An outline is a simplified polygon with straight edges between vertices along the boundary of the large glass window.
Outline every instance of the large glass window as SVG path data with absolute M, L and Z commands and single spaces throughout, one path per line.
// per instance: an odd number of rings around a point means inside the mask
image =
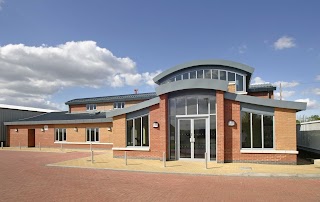
M 208 108 L 209 98 L 205 98 L 201 99 L 202 98 L 198 99 L 198 114 L 208 114 Z
M 253 114 L 252 115 L 252 136 L 253 148 L 262 148 L 262 140 L 261 135 L 262 137 L 261 130 L 261 115 Z
M 99 128 L 88 128 L 86 129 L 87 135 L 86 141 L 89 142 L 99 142 Z
M 176 114 L 179 115 L 184 115 L 186 114 L 185 105 L 186 107 L 186 102 L 185 97 L 180 97 L 176 99 Z
M 257 114 L 245 112 L 241 112 L 242 130 L 242 138 L 241 136 L 242 142 L 242 148 L 251 148 L 256 149 L 273 148 L 273 136 L 274 138 L 273 129 L 273 116 L 270 116 Z
M 144 115 L 146 116 L 138 117 L 133 119 L 127 120 L 127 146 L 135 146 L 139 147 L 144 146 L 149 146 L 149 120 L 148 115 Z
M 189 79 L 189 73 L 185 73 L 181 76 L 183 76 L 183 80 Z
M 55 141 L 58 142 L 62 142 L 66 141 L 66 129 L 64 128 L 59 128 L 55 129 Z
M 188 97 L 187 100 L 187 113 L 188 115 L 193 114 L 197 114 L 197 97 Z
M 241 140 L 242 138 L 242 148 L 251 148 L 251 124 L 250 119 L 251 121 L 250 115 L 251 117 L 250 113 L 245 112 L 241 112 L 242 126 L 242 135 Z
M 263 122 L 264 138 L 264 148 L 273 148 L 273 117 L 271 116 L 263 116 Z
M 133 146 L 133 120 L 128 120 L 127 123 L 127 146 Z

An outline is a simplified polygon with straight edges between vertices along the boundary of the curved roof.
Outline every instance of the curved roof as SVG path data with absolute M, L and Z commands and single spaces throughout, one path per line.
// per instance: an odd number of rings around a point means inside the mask
M 153 81 L 158 84 L 159 84 L 159 80 L 171 74 L 180 70 L 185 69 L 191 67 L 203 65 L 217 65 L 230 67 L 238 69 L 250 73 L 248 74 L 252 74 L 254 70 L 255 69 L 251 67 L 244 64 L 239 63 L 231 61 L 225 60 L 195 60 L 197 61 L 193 61 L 175 66 L 161 73 L 155 77 L 154 77 Z

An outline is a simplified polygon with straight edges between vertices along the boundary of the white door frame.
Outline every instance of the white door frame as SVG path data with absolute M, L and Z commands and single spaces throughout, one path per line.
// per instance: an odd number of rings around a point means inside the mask
M 193 138 L 194 140 L 194 120 L 200 119 L 205 120 L 206 133 L 205 136 L 206 148 L 206 152 L 208 156 L 208 161 L 210 161 L 210 133 L 209 126 L 210 124 L 209 119 L 209 115 L 204 115 L 198 116 L 200 115 L 193 116 L 189 116 L 181 115 L 183 116 L 178 116 L 176 117 L 177 123 L 177 159 L 180 160 L 190 160 L 194 161 L 198 160 L 203 161 L 205 160 L 205 158 L 201 159 L 197 158 L 194 158 L 194 143 L 190 142 L 191 146 L 191 158 L 180 158 L 180 120 L 190 120 L 190 132 L 191 136 L 190 139 Z

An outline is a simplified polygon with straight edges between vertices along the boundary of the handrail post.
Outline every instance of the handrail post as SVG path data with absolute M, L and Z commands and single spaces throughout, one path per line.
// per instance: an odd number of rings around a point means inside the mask
M 125 151 L 125 156 L 124 154 L 125 162 L 126 167 L 127 165 L 127 151 Z
M 1 142 L 1 149 L 3 149 L 3 142 Z
M 91 163 L 94 163 L 94 152 L 95 151 L 91 150 Z
M 208 161 L 207 152 L 205 152 L 205 169 L 207 169 L 208 168 L 207 163 Z
M 163 167 L 166 167 L 166 152 L 163 152 Z

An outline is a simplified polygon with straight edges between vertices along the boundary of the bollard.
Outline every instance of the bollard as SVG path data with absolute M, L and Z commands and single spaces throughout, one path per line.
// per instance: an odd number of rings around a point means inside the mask
M 92 151 L 92 142 L 90 142 L 90 151 Z
M 94 163 L 94 152 L 95 151 L 91 150 L 91 163 Z
M 163 152 L 163 167 L 166 167 L 166 152 Z
M 39 149 L 41 152 L 41 145 L 39 141 Z
M 207 166 L 207 152 L 205 152 L 205 169 L 209 168 Z
M 124 155 L 125 159 L 125 165 L 127 165 L 127 151 L 125 151 L 125 157 Z
M 1 149 L 3 149 L 3 142 L 1 142 Z

